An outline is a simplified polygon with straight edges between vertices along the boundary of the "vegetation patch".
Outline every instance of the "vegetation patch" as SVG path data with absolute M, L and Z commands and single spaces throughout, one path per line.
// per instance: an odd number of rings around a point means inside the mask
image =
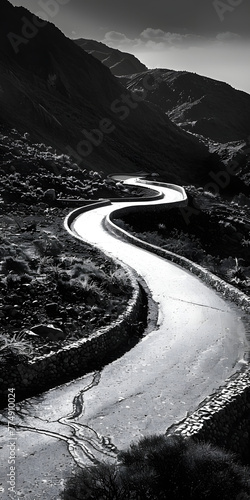
M 12 208 L 12 215 L 8 216 L 8 206 L 4 204 L 1 211 L 0 282 L 1 319 L 0 328 L 0 357 L 2 363 L 10 363 L 10 355 L 13 363 L 18 360 L 18 356 L 23 359 L 45 354 L 62 347 L 76 340 L 89 337 L 96 329 L 109 324 L 123 312 L 132 293 L 130 283 L 124 270 L 102 254 L 86 245 L 72 239 L 63 228 L 63 218 L 68 212 L 49 207 L 45 208 L 38 205 L 34 207 L 16 206 L 16 216 Z M 38 325 L 51 325 L 62 333 L 58 336 L 48 335 L 42 331 L 38 333 L 33 328 Z
M 0 175 L 1 179 L 0 190 L 0 196 L 5 203 L 24 203 L 28 205 L 35 205 L 41 202 L 55 207 L 59 199 L 70 200 L 84 200 L 127 196 L 132 194 L 137 195 L 137 189 L 122 185 L 96 171 L 83 169 L 76 164 L 66 154 L 59 154 L 51 147 L 44 144 L 31 142 L 29 134 L 20 135 L 15 129 L 7 130 L 0 125 Z
M 144 241 L 185 257 L 205 268 L 249 295 L 250 289 L 250 199 L 245 196 L 239 196 L 234 199 L 227 199 L 204 192 L 202 188 L 198 190 L 193 187 L 185 188 L 189 196 L 189 206 L 185 208 L 179 208 L 165 209 L 161 211 L 147 213 L 147 217 L 142 213 L 138 212 L 127 215 L 114 221 L 118 226 Z
M 7 130 L 0 125 L 0 174 L 1 178 L 0 197 L 0 360 L 3 365 L 10 365 L 55 351 L 77 340 L 90 337 L 98 328 L 108 325 L 117 318 L 125 309 L 132 292 L 126 273 L 103 254 L 87 245 L 72 239 L 66 232 L 63 226 L 63 219 L 69 214 L 71 201 L 116 197 L 121 197 L 137 193 L 136 189 L 131 190 L 97 172 L 84 170 L 70 160 L 67 155 L 58 155 L 52 148 L 39 143 L 32 142 L 28 133 L 22 135 L 14 129 Z M 59 208 L 63 198 L 65 208 Z
M 225 451 L 205 443 L 198 443 L 175 436 L 167 437 L 163 435 L 153 435 L 140 440 L 138 444 L 132 444 L 128 450 L 120 452 L 118 456 L 118 463 L 114 464 L 101 463 L 77 471 L 77 473 L 67 481 L 65 489 L 60 496 L 65 500 L 128 500 L 133 499 L 142 500 L 199 500 L 204 499 L 211 500 L 218 499 L 223 500 L 234 499 L 250 500 L 250 469 L 245 467 L 238 463 L 235 456 Z

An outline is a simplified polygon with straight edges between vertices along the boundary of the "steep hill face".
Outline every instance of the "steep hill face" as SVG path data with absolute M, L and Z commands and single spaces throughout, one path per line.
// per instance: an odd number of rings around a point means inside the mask
M 6 0 L 1 0 L 0 7 L 0 97 L 1 121 L 23 133 L 28 132 L 34 142 L 43 142 L 54 147 L 59 151 L 69 154 L 81 167 L 109 173 L 119 171 L 134 172 L 140 170 L 159 173 L 169 182 L 194 183 L 205 183 L 211 168 L 221 168 L 214 157 L 203 144 L 171 123 L 168 117 L 156 107 L 146 102 L 146 96 L 154 83 L 147 74 L 143 84 L 146 88 L 144 95 L 129 93 L 102 63 L 87 53 L 66 37 L 51 23 L 44 23 L 25 9 L 13 6 Z
M 245 140 L 250 131 L 250 95 L 244 92 L 234 89 L 228 84 L 195 74 L 187 72 L 161 69 L 149 70 L 147 73 L 151 75 L 158 83 L 158 88 L 153 90 L 149 93 L 147 98 L 153 103 L 159 106 L 168 116 L 172 121 L 186 130 L 203 136 L 222 143 L 232 141 Z M 142 89 L 142 83 L 145 73 L 134 75 L 123 80 L 129 90 Z
M 83 49 L 103 63 L 104 65 L 108 67 L 115 76 L 129 75 L 145 71 L 147 70 L 147 67 L 137 59 L 134 55 L 127 53 L 122 52 L 116 49 L 114 49 L 100 42 L 93 40 L 89 40 L 80 38 L 82 39 L 75 39 L 74 42 Z

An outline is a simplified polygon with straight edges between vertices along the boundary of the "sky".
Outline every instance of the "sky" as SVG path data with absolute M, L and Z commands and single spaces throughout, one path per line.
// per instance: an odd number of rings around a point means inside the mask
M 22 6 L 54 23 L 70 38 L 86 38 L 101 41 L 112 47 L 132 53 L 150 68 L 159 67 L 163 68 L 190 71 L 227 82 L 236 88 L 250 93 L 250 67 L 249 63 L 250 43 L 250 0 L 242 0 L 104 0 L 10 0 L 13 5 Z

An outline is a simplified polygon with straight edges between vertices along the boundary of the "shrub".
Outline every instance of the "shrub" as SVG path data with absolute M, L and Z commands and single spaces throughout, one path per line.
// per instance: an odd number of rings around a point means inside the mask
M 51 233 L 46 233 L 48 234 L 44 234 L 42 238 L 33 241 L 33 243 L 37 251 L 41 257 L 56 257 L 60 255 L 63 248 L 63 247 L 62 243 L 58 240 L 58 238 Z
M 83 274 L 84 275 L 89 275 L 93 277 L 98 278 L 102 281 L 105 277 L 105 273 L 100 269 L 101 268 L 90 259 L 85 259 L 84 261 L 80 262 L 76 262 L 72 270 L 72 277 L 77 277 Z
M 127 492 L 119 480 L 119 475 L 117 466 L 103 463 L 96 466 L 83 468 L 74 476 L 68 480 L 65 491 L 61 493 L 61 497 L 65 500 L 113 500 L 128 499 L 133 497 L 127 496 Z
M 32 357 L 33 349 L 30 343 L 24 338 L 23 334 L 16 334 L 11 337 L 8 335 L 0 334 L 0 362 L 14 364 L 21 361 L 28 361 L 28 359 Z
M 204 443 L 198 443 L 175 436 L 169 437 L 162 435 L 155 435 L 141 439 L 138 444 L 132 444 L 127 451 L 120 452 L 117 465 L 101 464 L 80 470 L 74 477 L 68 480 L 65 490 L 60 496 L 65 500 L 109 500 L 114 499 L 125 500 L 129 499 L 142 500 L 199 500 L 203 499 L 210 500 L 218 499 L 223 500 L 250 500 L 250 470 L 237 463 L 234 455 Z
M 6 257 L 2 263 L 1 269 L 4 274 L 7 274 L 12 271 L 16 274 L 20 275 L 22 274 L 29 273 L 29 267 L 27 263 L 23 260 L 9 256 L 10 257 Z

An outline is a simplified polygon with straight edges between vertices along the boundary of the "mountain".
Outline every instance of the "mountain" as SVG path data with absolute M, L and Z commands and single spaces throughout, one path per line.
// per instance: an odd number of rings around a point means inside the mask
M 245 140 L 250 131 L 250 95 L 242 91 L 236 90 L 229 85 L 225 83 L 192 73 L 184 71 L 177 71 L 161 69 L 156 69 L 126 77 L 122 81 L 130 91 L 137 89 L 142 90 L 142 82 L 146 74 L 150 75 L 158 83 L 158 87 L 149 92 L 147 99 L 156 105 L 167 114 L 172 121 L 183 129 L 193 133 L 198 134 L 217 142 L 224 143 L 232 141 Z
M 44 22 L 22 7 L 14 7 L 6 0 L 1 0 L 0 9 L 0 114 L 2 123 L 16 129 L 22 134 L 29 132 L 32 141 L 45 143 L 55 148 L 59 152 L 70 154 L 82 168 L 103 172 L 107 174 L 119 171 L 134 172 L 140 170 L 160 173 L 168 182 L 191 183 L 199 184 L 207 181 L 211 170 L 222 169 L 215 155 L 211 155 L 206 147 L 198 139 L 183 131 L 171 122 L 164 112 L 159 111 L 158 107 L 147 102 L 146 98 L 154 83 L 146 74 L 144 94 L 130 93 L 110 71 L 107 67 L 63 35 L 53 24 Z
M 89 40 L 80 38 L 74 40 L 75 43 L 87 52 L 96 58 L 109 68 L 113 74 L 117 76 L 128 75 L 145 71 L 147 70 L 147 67 L 137 59 L 134 55 L 127 53 L 122 52 L 116 49 L 111 48 L 104 44 L 100 42 L 93 40 Z

